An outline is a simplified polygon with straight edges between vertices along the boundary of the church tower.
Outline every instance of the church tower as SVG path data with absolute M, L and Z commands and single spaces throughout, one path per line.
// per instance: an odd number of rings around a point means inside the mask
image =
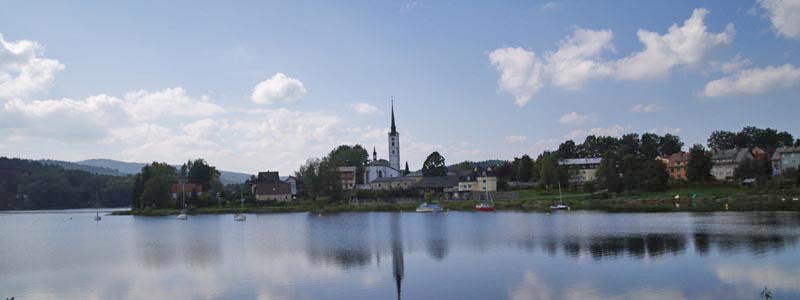
M 388 134 L 388 138 L 389 160 L 390 166 L 396 170 L 400 170 L 400 147 L 399 134 L 396 129 L 394 112 L 393 107 L 393 101 L 392 99 L 391 116 L 391 130 Z

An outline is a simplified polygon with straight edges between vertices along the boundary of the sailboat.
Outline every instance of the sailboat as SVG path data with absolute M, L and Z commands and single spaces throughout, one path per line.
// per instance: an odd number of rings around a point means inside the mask
M 243 213 L 243 204 L 244 200 L 243 195 L 243 184 L 242 186 L 242 190 L 240 193 L 240 213 L 236 213 L 234 216 L 234 220 L 237 221 L 246 221 L 246 217 Z
M 182 220 L 187 220 L 188 216 L 186 210 L 185 193 L 183 180 L 181 180 L 181 189 L 182 209 L 177 217 L 177 219 Z
M 550 208 L 552 210 L 567 210 L 571 209 L 567 205 L 563 204 L 561 188 L 560 182 L 558 183 L 559 193 L 559 204 L 555 205 L 551 205 Z
M 95 206 L 97 210 L 96 211 L 96 216 L 94 217 L 94 221 L 100 221 L 102 219 L 100 215 L 99 217 L 99 211 L 97 203 L 98 202 L 97 199 L 99 197 L 97 191 L 96 194 Z
M 478 211 L 495 211 L 496 209 L 494 203 L 489 194 L 488 189 L 486 192 L 486 197 L 489 202 L 488 203 L 484 202 L 481 201 L 480 203 L 475 206 L 475 210 Z

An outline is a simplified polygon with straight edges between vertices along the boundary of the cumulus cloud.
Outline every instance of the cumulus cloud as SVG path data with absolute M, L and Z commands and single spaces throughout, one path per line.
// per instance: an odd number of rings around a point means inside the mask
M 779 35 L 789 39 L 800 39 L 800 1 L 794 0 L 758 0 L 758 2 L 762 8 L 766 12 L 766 16 L 769 18 L 774 29 Z
M 735 30 L 733 24 L 728 24 L 725 31 L 720 33 L 712 33 L 707 30 L 704 21 L 705 16 L 709 13 L 706 9 L 699 8 L 694 10 L 690 18 L 685 21 L 682 27 L 674 24 L 668 29 L 668 33 L 663 35 L 643 29 L 636 32 L 639 39 L 645 46 L 644 50 L 633 54 L 616 62 L 616 78 L 632 80 L 666 76 L 670 70 L 679 65 L 691 66 L 703 61 L 710 51 L 729 44 L 733 41 Z
M 662 107 L 654 104 L 637 104 L 631 107 L 631 112 L 638 113 L 648 113 L 655 112 L 659 111 L 663 109 Z
M 588 130 L 574 130 L 569 132 L 565 137 L 576 141 L 580 141 L 584 140 L 586 136 L 590 135 L 601 136 L 606 136 L 621 137 L 627 129 L 620 125 L 615 125 L 608 127 L 595 127 Z
M 4 131 L 8 133 L 29 137 L 40 137 L 66 141 L 84 141 L 101 139 L 106 136 L 110 127 L 125 124 L 127 119 L 127 114 L 121 107 L 121 100 L 116 98 L 101 95 L 90 97 L 82 101 L 78 101 L 70 99 L 25 101 L 17 99 L 11 100 L 5 103 L 0 111 L 0 132 Z
M 56 73 L 64 69 L 64 65 L 56 60 L 41 57 L 44 51 L 44 47 L 33 41 L 25 40 L 21 40 L 13 42 L 5 40 L 2 34 L 0 34 L 0 100 L 21 97 L 25 97 L 34 92 L 38 92 L 46 90 L 51 87 L 54 81 Z
M 790 64 L 785 64 L 781 66 L 769 66 L 765 68 L 755 68 L 743 70 L 728 76 L 709 82 L 698 95 L 705 97 L 725 97 L 732 96 L 762 94 L 778 88 L 791 88 L 800 85 L 800 68 Z
M 143 90 L 134 91 L 126 93 L 122 102 L 124 107 L 135 120 L 149 120 L 156 119 L 163 116 L 210 116 L 221 113 L 225 111 L 222 107 L 210 101 L 208 97 L 204 96 L 197 98 L 191 98 L 183 87 L 176 87 L 154 92 L 150 92 Z
M 613 73 L 612 66 L 606 62 L 599 60 L 600 54 L 605 50 L 614 50 L 612 43 L 613 33 L 609 30 L 598 30 L 600 31 L 581 29 L 576 29 L 573 34 L 560 42 L 557 51 L 546 54 L 546 63 L 545 67 L 550 80 L 553 85 L 569 89 L 578 89 L 582 87 L 585 82 L 591 79 L 607 77 Z
M 505 141 L 510 144 L 522 143 L 523 142 L 527 141 L 527 137 L 526 136 L 514 135 L 510 135 L 512 136 L 507 136 L 505 137 Z
M 512 94 L 518 106 L 523 106 L 532 99 L 544 86 L 549 85 L 572 90 L 582 88 L 587 81 L 597 79 L 612 78 L 620 80 L 639 80 L 664 77 L 677 67 L 692 67 L 701 64 L 712 51 L 731 43 L 735 34 L 734 25 L 728 24 L 724 32 L 717 33 L 709 32 L 704 22 L 707 10 L 699 8 L 694 10 L 690 18 L 681 25 L 673 24 L 664 35 L 641 28 L 637 34 L 645 49 L 617 60 L 606 60 L 601 57 L 604 52 L 616 52 L 612 42 L 613 34 L 611 30 L 576 29 L 573 33 L 559 42 L 557 50 L 553 52 L 546 52 L 542 60 L 533 50 L 509 47 L 496 49 L 489 54 L 490 63 L 495 66 L 501 75 L 498 81 L 499 89 Z
M 576 126 L 582 125 L 587 123 L 592 119 L 588 116 L 579 114 L 576 112 L 570 112 L 560 117 L 559 122 L 559 123 Z
M 351 104 L 351 106 L 357 113 L 362 114 L 374 114 L 378 112 L 378 108 L 368 103 L 362 102 L 358 102 L 360 103 Z
M 493 51 L 489 54 L 489 60 L 497 69 L 501 74 L 498 83 L 500 90 L 508 92 L 515 97 L 515 103 L 521 107 L 531 100 L 536 93 L 544 86 L 544 80 L 542 76 L 542 62 L 533 52 L 520 48 L 501 48 Z
M 282 73 L 277 73 L 270 78 L 257 84 L 254 88 L 251 97 L 252 101 L 259 104 L 268 104 L 285 103 L 297 101 L 303 98 L 307 93 L 303 83 L 297 79 L 289 77 Z
M 681 128 L 663 127 L 659 128 L 654 128 L 648 131 L 648 132 L 660 135 L 670 134 L 675 135 L 679 134 L 682 130 Z

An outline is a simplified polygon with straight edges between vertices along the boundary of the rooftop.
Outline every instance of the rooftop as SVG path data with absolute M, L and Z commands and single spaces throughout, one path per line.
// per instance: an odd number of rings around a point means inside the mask
M 559 165 L 576 165 L 595 164 L 599 164 L 602 160 L 602 158 L 596 157 L 594 158 L 582 158 L 564 159 L 559 161 Z

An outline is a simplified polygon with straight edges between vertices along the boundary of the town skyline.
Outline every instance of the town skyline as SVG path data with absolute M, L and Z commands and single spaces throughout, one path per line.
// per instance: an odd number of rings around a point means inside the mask
M 705 141 L 713 130 L 739 131 L 744 126 L 768 127 L 800 136 L 797 120 L 800 71 L 796 54 L 800 40 L 799 8 L 779 1 L 723 1 L 693 4 L 592 3 L 593 10 L 567 2 L 542 2 L 510 5 L 494 4 L 466 7 L 444 2 L 369 3 L 357 9 L 327 5 L 265 4 L 249 12 L 250 2 L 230 6 L 166 4 L 157 12 L 149 4 L 124 4 L 137 14 L 119 16 L 112 7 L 97 6 L 92 12 L 82 12 L 82 5 L 60 4 L 51 11 L 37 11 L 35 3 L 20 3 L 0 14 L 0 151 L 4 156 L 75 161 L 99 157 L 134 162 L 162 161 L 174 164 L 201 157 L 224 170 L 252 173 L 267 169 L 291 175 L 308 157 L 322 157 L 339 144 L 359 144 L 370 150 L 376 146 L 379 157 L 389 157 L 386 136 L 389 131 L 390 99 L 394 98 L 398 130 L 403 136 L 402 164 L 407 161 L 415 171 L 430 152 L 440 151 L 450 164 L 466 160 L 509 159 L 556 149 L 561 142 L 571 139 L 579 144 L 587 134 L 619 136 L 630 132 L 680 135 L 687 147 Z M 280 12 L 308 9 L 298 20 L 286 20 Z M 148 19 L 152 24 L 120 26 Z M 538 32 L 543 25 L 552 30 Z

